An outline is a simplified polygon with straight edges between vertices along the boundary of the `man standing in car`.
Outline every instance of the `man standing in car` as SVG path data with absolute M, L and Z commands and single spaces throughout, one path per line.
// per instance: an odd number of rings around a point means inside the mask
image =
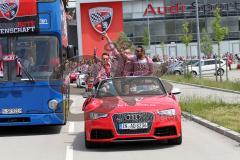
M 143 47 L 142 46 L 138 46 L 136 49 L 136 52 L 134 56 L 127 56 L 123 54 L 119 53 L 115 46 L 112 42 L 110 38 L 109 38 L 107 34 L 104 34 L 104 35 L 107 39 L 107 40 L 110 45 L 112 52 L 112 56 L 116 57 L 120 55 L 123 55 L 123 62 L 125 61 L 124 59 L 126 59 L 132 63 L 133 70 L 132 71 L 133 73 L 129 75 L 136 76 L 149 76 L 153 74 L 153 64 L 152 59 L 148 57 L 145 55 L 145 51 Z M 126 63 L 120 63 L 118 66 L 120 68 L 125 67 Z
M 153 73 L 153 62 L 151 58 L 145 55 L 145 50 L 142 46 L 138 46 L 135 51 L 135 55 L 132 59 L 133 67 L 133 76 L 151 76 Z

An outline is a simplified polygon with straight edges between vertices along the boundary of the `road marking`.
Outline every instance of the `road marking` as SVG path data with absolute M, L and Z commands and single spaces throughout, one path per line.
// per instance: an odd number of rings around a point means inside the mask
M 73 160 L 73 153 L 74 155 L 73 151 L 73 147 L 74 146 L 70 145 L 66 147 L 66 160 Z M 75 128 L 75 123 L 73 122 L 69 122 L 68 132 L 69 134 L 73 134 L 75 131 L 74 132 Z
M 67 146 L 66 153 L 66 160 L 73 160 L 73 146 Z
M 74 131 L 75 127 L 75 123 L 73 122 L 69 122 L 68 134 L 69 132 L 70 134 L 76 132 Z

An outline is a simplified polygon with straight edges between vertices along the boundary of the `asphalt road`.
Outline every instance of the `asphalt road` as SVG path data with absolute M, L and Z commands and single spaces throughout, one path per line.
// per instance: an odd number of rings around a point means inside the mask
M 232 160 L 239 159 L 240 155 L 240 144 L 236 142 L 189 120 L 183 119 L 183 144 L 180 146 L 171 146 L 163 143 L 159 144 L 153 143 L 141 143 L 121 144 L 117 144 L 106 146 L 102 146 L 100 149 L 88 150 L 84 147 L 83 123 L 82 118 L 81 105 L 84 99 L 80 95 L 82 91 L 73 87 L 71 96 L 72 104 L 70 110 L 71 113 L 69 121 L 66 126 L 58 127 L 45 127 L 5 128 L 0 128 L 0 160 L 109 160 L 134 160 L 132 159 L 143 160 L 151 159 L 186 160 Z M 195 88 L 178 86 L 175 87 L 181 88 L 183 92 L 188 92 L 191 90 L 195 90 Z

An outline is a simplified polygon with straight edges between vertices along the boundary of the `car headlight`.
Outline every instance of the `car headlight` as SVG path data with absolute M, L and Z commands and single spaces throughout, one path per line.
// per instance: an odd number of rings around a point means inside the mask
M 95 120 L 101 118 L 106 118 L 108 115 L 109 114 L 97 113 L 92 112 L 88 115 L 90 115 L 90 119 L 93 120 Z
M 158 111 L 158 114 L 161 116 L 176 116 L 176 110 L 174 109 L 170 109 L 166 110 Z
M 57 110 L 58 105 L 58 101 L 54 99 L 52 101 L 51 99 L 48 103 L 48 107 L 52 110 L 54 111 Z

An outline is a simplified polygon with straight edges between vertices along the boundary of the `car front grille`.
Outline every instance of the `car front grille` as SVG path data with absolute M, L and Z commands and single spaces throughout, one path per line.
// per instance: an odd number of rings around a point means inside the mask
M 142 112 L 138 112 L 140 113 L 130 113 L 116 114 L 112 116 L 115 128 L 118 134 L 140 134 L 149 133 L 152 127 L 153 120 L 154 118 L 154 114 L 152 113 Z M 146 123 L 148 124 L 148 128 L 140 129 L 120 129 L 120 124 L 126 124 L 128 123 Z

